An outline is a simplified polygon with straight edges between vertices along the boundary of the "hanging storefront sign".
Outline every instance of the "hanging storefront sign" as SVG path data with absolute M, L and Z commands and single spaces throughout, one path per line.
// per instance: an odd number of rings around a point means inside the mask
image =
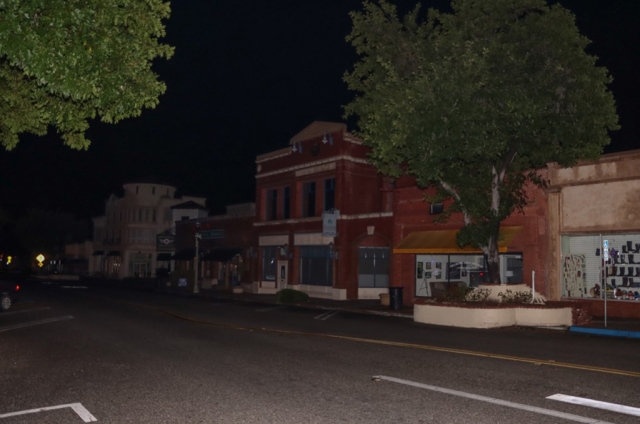
M 156 247 L 157 245 L 157 250 L 171 250 L 174 248 L 175 242 L 175 235 L 162 233 L 157 235 L 157 240 Z
M 332 210 L 323 212 L 323 228 L 322 230 L 323 236 L 329 236 L 333 237 L 337 236 L 337 223 L 340 214 L 339 210 Z

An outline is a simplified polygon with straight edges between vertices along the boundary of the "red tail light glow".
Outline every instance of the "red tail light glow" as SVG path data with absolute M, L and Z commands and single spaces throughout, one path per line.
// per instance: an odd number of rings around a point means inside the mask
M 20 290 L 20 285 L 16 285 L 15 290 L 16 292 Z

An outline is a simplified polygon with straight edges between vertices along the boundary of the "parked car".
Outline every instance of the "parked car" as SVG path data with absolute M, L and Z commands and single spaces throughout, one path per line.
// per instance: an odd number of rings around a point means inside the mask
M 0 280 L 0 311 L 4 311 L 9 310 L 13 303 L 19 300 L 20 288 L 20 284 L 16 282 L 12 282 L 5 280 Z

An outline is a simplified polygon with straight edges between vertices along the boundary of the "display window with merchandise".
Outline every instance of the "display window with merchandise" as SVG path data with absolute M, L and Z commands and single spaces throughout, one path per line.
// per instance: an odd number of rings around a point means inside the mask
M 576 298 L 611 299 L 640 301 L 640 234 L 635 234 L 562 235 L 562 296 L 568 298 Z

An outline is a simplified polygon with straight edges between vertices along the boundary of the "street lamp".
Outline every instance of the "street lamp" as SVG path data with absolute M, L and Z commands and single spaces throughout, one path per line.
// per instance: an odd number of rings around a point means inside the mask
M 194 284 L 193 293 L 195 294 L 199 293 L 198 282 L 198 269 L 199 265 L 198 261 L 199 257 L 199 241 L 202 236 L 198 231 L 200 226 L 199 222 L 196 222 L 195 231 L 194 230 L 195 238 L 195 246 L 194 269 Z

